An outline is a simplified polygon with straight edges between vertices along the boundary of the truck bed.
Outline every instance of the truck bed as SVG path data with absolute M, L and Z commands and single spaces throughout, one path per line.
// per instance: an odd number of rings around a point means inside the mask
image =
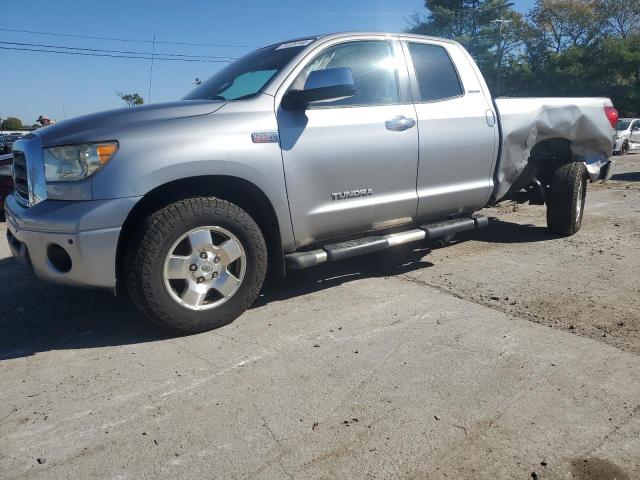
M 608 98 L 498 98 L 494 101 L 500 118 L 501 136 L 501 144 L 499 162 L 496 170 L 494 200 L 498 201 L 508 193 L 514 185 L 519 185 L 521 175 L 525 172 L 533 146 L 547 139 L 559 138 L 570 140 L 573 159 L 585 163 L 592 181 L 597 179 L 603 166 L 607 165 L 613 151 L 613 129 L 604 112 L 605 107 L 613 106 Z

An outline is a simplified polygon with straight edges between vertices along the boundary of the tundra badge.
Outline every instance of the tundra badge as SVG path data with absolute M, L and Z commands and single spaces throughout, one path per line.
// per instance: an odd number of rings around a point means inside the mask
M 366 189 L 362 189 L 335 193 L 330 194 L 333 201 L 338 200 L 368 196 L 373 195 L 373 191 L 370 187 Z

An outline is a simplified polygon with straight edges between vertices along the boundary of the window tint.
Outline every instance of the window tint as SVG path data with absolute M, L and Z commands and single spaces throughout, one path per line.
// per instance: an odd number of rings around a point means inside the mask
M 356 106 L 390 104 L 399 103 L 399 88 L 397 70 L 397 62 L 391 44 L 385 41 L 362 41 L 336 45 L 325 50 L 309 63 L 294 82 L 291 89 L 302 89 L 310 72 L 319 70 L 342 67 L 348 67 L 352 71 L 356 92 L 353 97 L 331 102 L 321 103 L 322 106 Z
M 457 74 L 453 65 L 445 49 L 440 46 L 418 43 L 408 43 L 408 47 L 411 55 L 418 80 L 420 96 L 420 101 L 433 101 L 462 95 L 463 91 Z

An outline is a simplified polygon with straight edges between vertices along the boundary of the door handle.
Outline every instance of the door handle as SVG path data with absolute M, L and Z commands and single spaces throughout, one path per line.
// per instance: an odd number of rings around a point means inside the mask
M 485 113 L 486 121 L 488 126 L 490 127 L 494 127 L 495 123 L 495 115 L 492 110 L 488 109 L 487 109 Z
M 414 127 L 416 124 L 416 120 L 402 116 L 397 116 L 392 119 L 385 122 L 386 128 L 391 131 L 397 131 L 399 132 L 407 130 Z

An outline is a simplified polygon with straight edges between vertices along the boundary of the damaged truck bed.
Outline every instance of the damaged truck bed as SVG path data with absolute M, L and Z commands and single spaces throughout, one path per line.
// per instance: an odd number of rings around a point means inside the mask
M 570 159 L 584 164 L 588 175 L 591 181 L 604 180 L 609 178 L 613 172 L 613 123 L 604 120 L 604 115 L 609 119 L 618 119 L 610 99 L 600 98 L 499 98 L 494 101 L 500 118 L 501 148 L 498 166 L 496 170 L 496 186 L 493 200 L 498 201 L 510 193 L 516 192 L 534 182 L 537 176 L 553 167 L 555 162 Z

